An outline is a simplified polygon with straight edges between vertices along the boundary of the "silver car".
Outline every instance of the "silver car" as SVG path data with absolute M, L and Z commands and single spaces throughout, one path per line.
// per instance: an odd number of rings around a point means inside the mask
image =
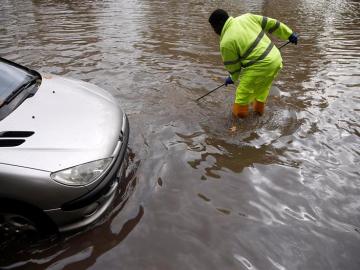
M 126 116 L 113 96 L 95 85 L 80 81 L 53 75 L 39 73 L 2 58 L 0 58 L 0 234 L 14 229 L 18 232 L 22 230 L 35 230 L 41 232 L 68 231 L 78 229 L 93 223 L 105 214 L 118 192 L 119 180 L 126 166 L 126 155 L 129 133 L 129 124 Z

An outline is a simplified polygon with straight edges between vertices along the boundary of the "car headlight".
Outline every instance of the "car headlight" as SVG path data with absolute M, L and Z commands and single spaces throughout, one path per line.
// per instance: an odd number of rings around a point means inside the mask
M 105 159 L 99 160 L 83 164 L 76 166 L 57 172 L 51 173 L 51 178 L 56 181 L 62 184 L 74 186 L 80 186 L 89 184 L 94 181 L 98 179 L 107 169 L 111 165 L 112 158 L 107 158 Z

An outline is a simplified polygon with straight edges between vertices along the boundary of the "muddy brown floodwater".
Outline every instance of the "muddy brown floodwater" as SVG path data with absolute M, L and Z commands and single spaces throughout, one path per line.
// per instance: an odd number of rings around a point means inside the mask
M 207 269 L 337 269 L 360 270 L 360 2 L 356 0 L 253 0 L 234 1 L 86 0 L 82 1 L 60 0 L 0 0 L 0 55 L 14 61 L 41 71 L 80 79 L 96 84 L 114 94 L 129 117 L 131 128 L 131 158 L 123 191 L 111 214 L 92 228 L 57 240 L 49 239 L 38 243 L 22 245 L 8 254 L 0 254 L 1 269 Z M 301 35 L 298 46 L 288 45 L 282 49 L 284 68 L 275 84 L 279 95 L 270 98 L 266 114 L 260 118 L 253 115 L 238 124 L 238 130 L 232 134 L 227 131 L 229 111 L 235 91 L 234 85 L 220 89 L 199 102 L 193 100 L 222 83 L 226 75 L 218 50 L 218 38 L 207 23 L 208 15 L 219 6 L 235 16 L 247 12 L 266 15 L 283 21 Z M 282 41 L 274 41 L 280 47 Z

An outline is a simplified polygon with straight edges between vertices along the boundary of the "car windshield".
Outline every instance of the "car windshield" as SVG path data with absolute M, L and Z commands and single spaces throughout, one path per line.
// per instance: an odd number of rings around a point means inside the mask
M 0 62 L 0 107 L 4 101 L 15 91 L 34 78 L 34 75 L 29 72 L 25 70 L 12 65 L 5 62 Z

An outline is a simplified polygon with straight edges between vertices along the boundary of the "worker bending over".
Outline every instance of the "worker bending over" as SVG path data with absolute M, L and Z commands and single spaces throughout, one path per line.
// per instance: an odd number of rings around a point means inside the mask
M 288 26 L 274 19 L 248 13 L 234 18 L 229 16 L 227 12 L 221 9 L 216 9 L 209 18 L 209 22 L 214 30 L 220 37 L 220 51 L 224 65 L 231 75 L 225 79 L 225 85 L 232 84 L 240 79 L 236 92 L 235 101 L 232 108 L 232 112 L 235 117 L 245 118 L 248 115 L 249 105 L 253 102 L 254 111 L 262 115 L 264 111 L 265 104 L 273 81 L 282 67 L 282 59 L 279 51 L 266 34 L 266 33 L 273 34 L 283 40 L 288 40 L 292 43 L 297 44 L 298 36 Z

